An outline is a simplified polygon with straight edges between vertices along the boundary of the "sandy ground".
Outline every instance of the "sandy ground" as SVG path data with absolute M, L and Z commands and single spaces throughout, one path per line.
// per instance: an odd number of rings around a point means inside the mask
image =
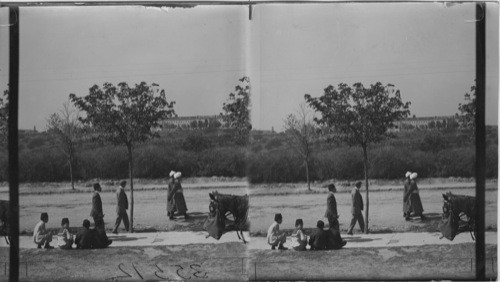
M 456 194 L 471 195 L 475 194 L 474 188 L 460 189 L 452 189 L 447 190 L 435 190 L 427 189 L 419 191 L 424 209 L 424 214 L 429 218 L 425 222 L 415 217 L 410 221 L 404 221 L 402 210 L 402 191 L 397 190 L 370 192 L 369 227 L 372 232 L 408 232 L 420 231 L 433 232 L 437 230 L 437 225 L 441 218 L 443 201 L 442 192 L 451 191 Z M 315 228 L 317 220 L 323 220 L 327 226 L 327 221 L 324 215 L 326 208 L 327 193 L 315 193 L 311 194 L 265 195 L 251 195 L 250 210 L 251 232 L 253 236 L 265 235 L 269 226 L 273 221 L 274 213 L 282 213 L 284 219 L 280 229 L 292 232 L 296 218 L 302 218 L 306 229 Z M 349 226 L 351 218 L 350 211 L 351 197 L 349 193 L 336 193 L 337 206 L 340 217 L 339 219 L 341 231 L 346 232 Z M 485 220 L 487 229 L 497 230 L 497 190 L 486 190 L 486 211 Z M 361 192 L 366 206 L 365 191 Z M 360 232 L 357 224 L 353 232 Z
M 250 250 L 248 254 L 251 258 L 248 270 L 250 279 L 261 280 L 377 280 L 385 279 L 398 280 L 412 280 L 450 279 L 473 280 L 475 276 L 475 248 L 473 243 L 453 245 L 432 245 L 409 247 L 370 248 L 355 248 L 332 251 L 307 251 L 303 252 L 268 250 Z M 497 245 L 486 245 L 486 276 L 491 279 L 497 279 Z
M 204 244 L 176 246 L 123 247 L 94 250 L 68 250 L 22 249 L 20 253 L 20 281 L 115 281 L 119 280 L 132 281 L 146 280 L 165 281 L 247 281 L 246 266 L 249 260 L 245 258 L 245 246 L 241 243 L 226 243 L 224 244 Z M 8 281 L 8 264 L 0 266 L 0 280 Z M 8 257 L 8 248 L 0 248 L 0 257 L 4 258 Z

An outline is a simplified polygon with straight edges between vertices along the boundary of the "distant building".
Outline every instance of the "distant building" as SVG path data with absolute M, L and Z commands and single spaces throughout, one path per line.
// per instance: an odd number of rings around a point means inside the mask
M 392 132 L 407 131 L 416 130 L 418 129 L 423 130 L 427 130 L 442 129 L 452 127 L 457 127 L 458 123 L 455 116 L 434 116 L 432 117 L 417 117 L 409 118 L 395 122 L 395 127 L 391 130 Z
M 201 115 L 199 116 L 186 116 L 180 117 L 170 118 L 161 122 L 163 130 L 169 130 L 181 128 L 186 129 L 209 128 L 216 128 L 221 127 L 224 123 L 221 115 Z

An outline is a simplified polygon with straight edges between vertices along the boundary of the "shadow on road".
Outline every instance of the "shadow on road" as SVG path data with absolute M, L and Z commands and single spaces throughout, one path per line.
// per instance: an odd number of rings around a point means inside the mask
M 147 239 L 147 237 L 131 237 L 117 235 L 111 236 L 108 237 L 114 241 L 123 241 L 121 242 L 130 241 L 134 241 L 142 239 Z
M 369 238 L 355 237 L 351 236 L 347 236 L 342 238 L 348 242 L 348 243 L 355 242 L 369 242 L 379 240 L 381 240 L 381 238 L 377 238 L 373 239 Z

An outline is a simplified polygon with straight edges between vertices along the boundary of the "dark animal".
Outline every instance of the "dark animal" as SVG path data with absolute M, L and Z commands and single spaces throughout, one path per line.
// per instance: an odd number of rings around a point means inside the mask
M 209 194 L 210 198 L 209 211 L 209 215 L 204 225 L 204 229 L 208 231 L 207 239 L 210 236 L 218 239 L 225 233 L 236 229 L 239 240 L 240 238 L 245 244 L 246 242 L 242 232 L 248 230 L 248 214 L 249 202 L 248 195 L 241 196 L 233 195 L 221 194 L 216 191 Z M 233 220 L 231 220 L 227 217 L 232 214 Z
M 3 235 L 5 239 L 7 244 L 10 244 L 9 232 L 10 232 L 9 226 L 10 208 L 9 201 L 5 200 L 0 200 L 0 223 L 1 221 L 2 225 L 0 228 L 0 235 Z
M 475 220 L 476 212 L 475 207 L 476 201 L 475 197 L 462 195 L 455 195 L 450 192 L 442 195 L 444 199 L 442 222 L 440 224 L 440 228 L 443 234 L 443 237 L 446 237 L 452 241 L 456 234 L 466 231 L 470 231 L 472 239 L 475 240 L 476 231 L 475 226 Z

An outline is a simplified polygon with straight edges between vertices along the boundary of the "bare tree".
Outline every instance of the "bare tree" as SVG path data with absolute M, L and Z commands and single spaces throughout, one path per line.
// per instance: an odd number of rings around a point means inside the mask
M 305 103 L 301 103 L 295 114 L 288 115 L 284 122 L 285 135 L 286 135 L 289 146 L 295 150 L 302 158 L 305 165 L 308 190 L 311 190 L 310 185 L 309 165 L 314 143 L 317 137 L 317 133 L 313 121 L 314 113 Z
M 62 108 L 58 113 L 53 113 L 47 120 L 47 131 L 58 138 L 60 150 L 65 154 L 69 166 L 71 183 L 72 188 L 74 191 L 74 171 L 73 171 L 75 159 L 75 145 L 81 136 L 83 127 L 79 120 L 80 112 L 71 105 L 69 101 L 63 103 Z

